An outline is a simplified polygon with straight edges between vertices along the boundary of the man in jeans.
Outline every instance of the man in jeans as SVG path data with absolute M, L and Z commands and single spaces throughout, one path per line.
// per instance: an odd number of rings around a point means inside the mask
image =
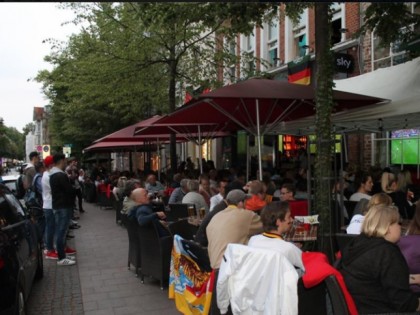
M 76 261 L 65 256 L 68 254 L 75 254 L 75 251 L 67 247 L 66 246 L 66 236 L 71 216 L 73 211 L 75 196 L 75 192 L 68 176 L 64 171 L 67 165 L 65 155 L 61 153 L 56 153 L 53 157 L 53 161 L 55 165 L 51 170 L 50 175 L 50 182 L 52 201 L 52 207 L 55 220 L 56 252 L 57 250 L 58 259 L 57 264 L 63 266 L 75 265 Z

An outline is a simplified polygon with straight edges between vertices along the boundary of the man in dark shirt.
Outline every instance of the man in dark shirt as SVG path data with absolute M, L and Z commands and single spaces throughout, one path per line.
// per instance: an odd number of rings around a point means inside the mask
M 183 197 L 189 192 L 187 185 L 188 183 L 188 179 L 182 179 L 180 182 L 180 187 L 176 188 L 175 189 L 170 196 L 168 203 L 169 204 L 181 204 L 182 202 Z
M 52 157 L 55 165 L 50 172 L 50 181 L 53 213 L 55 218 L 56 234 L 56 248 L 58 256 L 58 260 L 57 265 L 64 266 L 74 265 L 75 261 L 66 257 L 66 254 L 74 254 L 75 250 L 66 247 L 66 235 L 69 225 L 69 223 L 73 209 L 75 196 L 75 192 L 68 176 L 64 171 L 67 163 L 64 154 L 60 153 L 57 153 Z
M 140 226 L 146 226 L 150 224 L 155 224 L 161 237 L 164 236 L 170 235 L 169 231 L 164 227 L 165 222 L 163 221 L 166 217 L 165 212 L 154 212 L 149 199 L 147 190 L 143 188 L 136 188 L 132 193 L 131 197 L 137 205 L 137 207 L 133 208 L 128 215 L 128 219 L 136 219 Z

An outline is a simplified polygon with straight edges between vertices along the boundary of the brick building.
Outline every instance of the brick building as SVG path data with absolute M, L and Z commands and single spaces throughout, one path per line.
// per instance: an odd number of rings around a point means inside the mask
M 225 50 L 240 57 L 238 64 L 224 65 L 218 72 L 218 79 L 228 84 L 256 75 L 261 72 L 270 73 L 276 80 L 287 80 L 288 72 L 288 63 L 306 55 L 310 55 L 312 62 L 311 84 L 313 84 L 316 69 L 315 58 L 315 18 L 313 9 L 307 9 L 301 14 L 299 23 L 295 24 L 284 13 L 284 4 L 281 5 L 278 17 L 260 27 L 255 27 L 253 34 L 246 36 L 238 34 L 234 41 L 229 41 L 220 37 L 219 39 L 225 46 Z M 378 44 L 380 39 L 373 33 L 368 33 L 363 36 L 355 36 L 363 21 L 363 14 L 370 3 L 346 2 L 346 3 L 332 3 L 333 16 L 332 21 L 332 49 L 336 55 L 335 62 L 342 57 L 353 62 L 352 66 L 347 69 L 339 69 L 333 79 L 338 80 L 357 76 L 381 68 L 391 66 L 408 61 L 409 57 L 406 51 L 402 50 L 395 44 L 388 48 L 380 48 Z M 372 145 L 372 135 L 364 133 L 344 134 L 345 139 L 346 161 L 364 167 L 371 165 L 375 163 L 371 149 Z M 285 135 L 275 140 L 272 145 L 265 146 L 264 151 L 268 161 L 271 157 L 273 165 L 276 154 L 275 148 L 286 151 L 289 156 L 296 156 L 300 146 L 292 143 L 300 144 L 307 141 L 301 138 L 286 144 Z M 412 12 L 420 10 L 415 8 L 414 3 L 406 3 Z M 385 134 L 378 134 L 379 138 Z

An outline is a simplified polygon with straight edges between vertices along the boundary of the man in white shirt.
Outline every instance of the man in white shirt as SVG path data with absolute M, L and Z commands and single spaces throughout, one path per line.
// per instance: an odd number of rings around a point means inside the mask
M 210 198 L 210 206 L 209 211 L 212 211 L 214 207 L 218 204 L 224 199 L 225 195 L 225 187 L 227 186 L 228 182 L 224 180 L 222 180 L 218 182 L 218 189 L 219 193 L 215 195 Z

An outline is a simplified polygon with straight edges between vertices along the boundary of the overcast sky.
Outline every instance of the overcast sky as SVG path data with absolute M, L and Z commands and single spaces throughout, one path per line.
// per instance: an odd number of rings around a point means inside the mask
M 50 44 L 41 42 L 48 38 L 54 38 L 60 40 L 65 40 L 73 33 L 77 32 L 77 27 L 72 24 L 61 26 L 62 23 L 72 20 L 73 12 L 69 10 L 59 9 L 56 3 L 0 3 L 0 115 L 4 120 L 4 124 L 9 127 L 16 127 L 20 132 L 26 124 L 32 121 L 33 115 L 33 107 L 38 106 L 42 107 L 49 104 L 41 91 L 41 84 L 28 80 L 35 77 L 40 70 L 53 68 L 43 61 L 44 56 L 50 53 Z

